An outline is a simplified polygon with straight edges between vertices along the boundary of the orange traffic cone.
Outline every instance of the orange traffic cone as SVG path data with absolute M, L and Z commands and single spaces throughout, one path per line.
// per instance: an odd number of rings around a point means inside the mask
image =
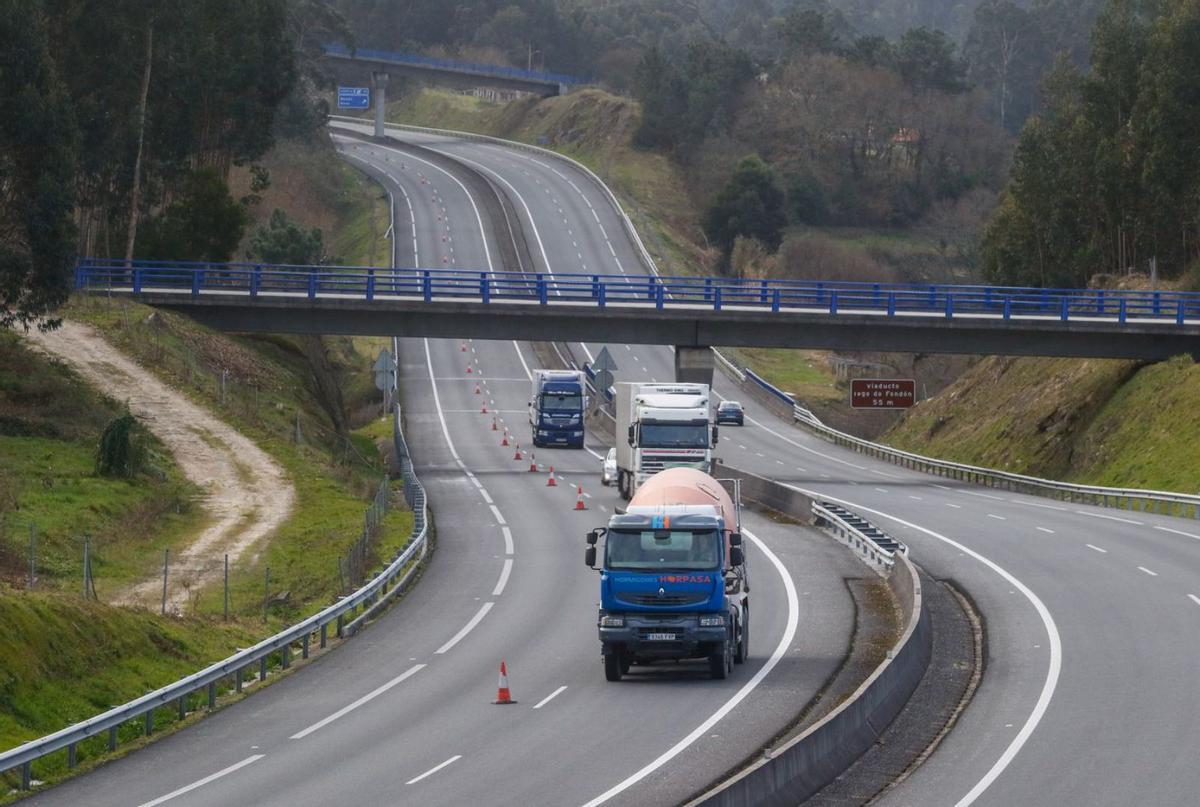
M 516 449 L 514 455 L 514 461 L 518 461 L 523 459 L 523 457 L 519 444 L 516 444 Z
M 552 487 L 557 486 L 557 482 L 554 475 L 554 467 L 550 466 L 548 479 L 547 486 Z
M 538 467 L 535 458 L 534 452 L 530 452 L 530 463 L 529 472 L 538 472 Z
M 480 395 L 481 391 L 480 384 L 477 382 L 474 392 L 475 395 Z
M 577 499 L 574 509 L 576 511 L 588 510 L 585 503 L 582 486 L 577 486 Z
M 468 364 L 466 369 L 466 373 L 470 374 L 473 373 L 472 365 Z
M 497 705 L 504 705 L 515 704 L 518 702 L 512 698 L 509 688 L 505 661 L 502 659 L 500 667 L 497 698 L 493 703 Z
M 501 446 L 506 447 L 510 445 L 508 439 L 508 435 L 506 428 L 502 439 Z
M 487 405 L 485 401 L 481 407 L 481 413 L 485 413 L 484 414 L 488 413 Z
M 496 431 L 498 430 L 498 426 L 496 417 L 494 415 L 491 429 L 492 431 Z
M 460 352 L 465 352 L 467 351 L 467 347 L 465 342 L 461 343 L 460 350 Z

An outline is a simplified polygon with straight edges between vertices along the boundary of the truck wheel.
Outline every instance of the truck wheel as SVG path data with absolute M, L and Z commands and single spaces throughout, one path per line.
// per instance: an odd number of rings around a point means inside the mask
M 620 668 L 622 675 L 627 675 L 632 664 L 632 659 L 622 652 L 620 664 Z
M 721 644 L 719 650 L 708 657 L 709 663 L 710 674 L 713 679 L 724 680 L 728 677 L 732 667 L 730 644 L 728 639 Z
M 741 635 L 734 658 L 734 662 L 738 664 L 745 663 L 749 657 L 749 631 L 748 612 L 745 623 L 741 625 Z
M 623 654 L 619 651 L 614 651 L 604 656 L 604 664 L 606 680 L 612 682 L 620 681 L 623 673 L 627 668 L 623 661 Z

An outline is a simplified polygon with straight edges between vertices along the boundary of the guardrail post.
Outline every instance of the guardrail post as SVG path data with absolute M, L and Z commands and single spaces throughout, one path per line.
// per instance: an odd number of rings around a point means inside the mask
M 154 711 L 151 707 L 144 715 L 144 734 L 148 737 L 153 733 L 153 717 Z
M 945 317 L 949 319 L 953 318 L 954 309 L 953 302 L 953 296 L 950 292 L 946 294 L 945 309 Z
M 77 743 L 71 743 L 68 747 L 68 761 L 67 759 L 68 769 L 74 769 L 77 764 Z
M 663 309 L 665 297 L 664 288 L 662 284 L 656 284 L 655 299 L 656 309 Z
M 838 314 L 838 295 L 837 291 L 833 291 L 830 293 L 829 312 L 831 314 Z
M 1153 312 L 1154 316 L 1159 316 L 1161 313 L 1161 292 L 1155 291 L 1153 294 Z
M 432 287 L 432 278 L 429 270 L 425 270 L 423 273 L 422 283 L 423 291 L 423 297 L 425 302 L 430 302 L 433 296 Z
M 178 716 L 179 720 L 183 720 L 186 716 L 187 711 L 186 708 L 186 695 L 181 695 L 178 700 Z
M 1181 299 L 1177 302 L 1176 319 L 1176 324 L 1183 325 L 1185 321 L 1185 303 L 1183 299 Z
M 310 271 L 308 279 L 307 296 L 311 299 L 315 299 L 317 292 L 317 275 L 316 271 Z
M 327 644 L 327 633 L 328 623 L 323 623 L 320 627 L 320 640 L 319 645 L 322 649 L 326 648 Z
M 291 664 L 291 647 L 290 643 L 283 646 L 281 656 L 281 668 L 285 670 L 290 668 Z
M 264 656 L 260 661 L 259 680 L 260 683 L 266 680 L 268 669 L 267 671 L 268 663 L 267 657 Z
M 887 306 L 887 317 L 894 317 L 896 313 L 896 296 L 894 291 L 890 291 L 888 295 Z
M 344 618 L 342 614 L 339 614 L 337 618 L 336 629 L 335 636 L 340 639 L 344 638 L 343 632 L 344 624 Z
M 193 296 L 198 295 L 203 281 L 203 271 L 198 269 L 192 272 L 192 285 L 191 292 Z
M 1010 320 L 1012 311 L 1012 301 L 1010 296 L 1006 295 L 1004 299 L 1003 310 L 1003 320 Z
M 760 303 L 764 304 L 768 302 L 768 280 L 762 279 L 760 287 Z
M 22 765 L 21 772 L 21 789 L 27 791 L 31 789 L 31 782 L 32 778 L 31 773 L 31 762 L 26 762 Z
M 243 691 L 244 668 L 240 667 L 235 671 L 235 692 L 239 694 Z
M 261 283 L 261 279 L 262 269 L 261 265 L 256 265 L 251 273 L 250 292 L 250 296 L 253 298 L 257 297 Z
M 480 272 L 480 293 L 482 301 L 485 304 L 490 303 L 491 291 L 489 279 L 486 272 Z
M 1069 317 L 1069 298 L 1064 295 L 1061 300 L 1060 307 L 1060 317 L 1061 321 L 1068 321 Z
M 375 294 L 375 270 L 373 269 L 368 269 L 366 287 L 366 301 L 373 301 Z
M 302 658 L 306 660 L 309 658 L 310 648 L 310 640 L 311 634 L 307 634 L 303 637 L 302 648 Z
M 598 290 L 598 308 L 606 308 L 606 294 L 607 284 L 600 282 Z
M 111 726 L 108 731 L 108 751 L 115 751 L 117 747 L 118 737 L 118 726 Z
M 777 286 L 773 291 L 772 302 L 772 306 L 771 308 L 772 312 L 779 313 L 781 306 L 781 290 Z
M 133 293 L 140 293 L 142 284 L 142 269 L 136 267 L 133 271 Z
M 1127 300 L 1123 298 L 1119 301 L 1118 318 L 1118 323 L 1125 323 L 1127 318 Z
M 1097 315 L 1103 316 L 1105 312 L 1105 293 L 1103 289 L 1099 289 L 1097 292 Z
M 713 285 L 712 278 L 705 278 L 704 302 L 708 302 L 712 300 L 713 292 Z
M 548 305 L 548 292 L 546 280 L 543 274 L 538 274 L 536 277 L 536 287 L 539 303 L 542 305 Z
M 215 708 L 217 695 L 216 682 L 211 682 L 208 686 L 207 690 L 208 706 L 209 710 Z

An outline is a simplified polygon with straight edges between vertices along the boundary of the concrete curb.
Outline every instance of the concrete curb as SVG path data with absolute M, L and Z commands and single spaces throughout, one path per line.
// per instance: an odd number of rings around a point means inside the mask
M 932 624 L 922 599 L 921 584 L 915 568 L 905 556 L 897 552 L 894 570 L 887 581 L 903 612 L 904 632 L 884 661 L 848 699 L 813 726 L 726 781 L 689 803 L 687 807 L 742 807 L 774 805 L 791 807 L 814 795 L 844 771 L 876 742 L 877 738 L 903 708 L 924 675 L 932 655 Z M 720 473 L 741 479 L 743 496 L 808 523 L 812 521 L 811 498 L 773 481 L 724 465 Z

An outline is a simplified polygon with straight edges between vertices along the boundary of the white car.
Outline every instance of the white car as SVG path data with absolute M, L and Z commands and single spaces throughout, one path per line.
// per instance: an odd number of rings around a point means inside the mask
M 601 478 L 601 483 L 605 486 L 610 486 L 615 480 L 617 476 L 616 447 L 609 450 L 603 462 Z

